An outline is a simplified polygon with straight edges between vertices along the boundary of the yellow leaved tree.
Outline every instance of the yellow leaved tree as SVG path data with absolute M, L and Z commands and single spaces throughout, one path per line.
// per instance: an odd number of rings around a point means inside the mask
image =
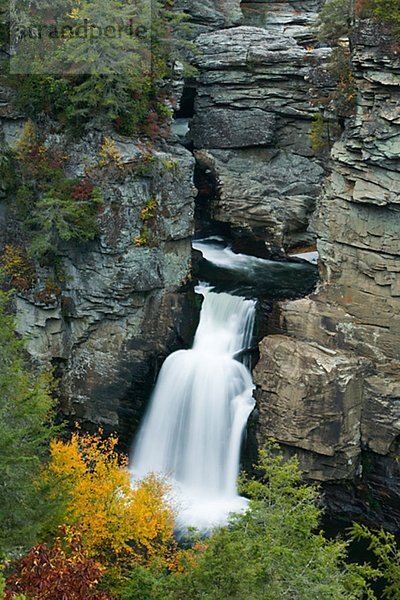
M 52 494 L 63 499 L 64 508 L 62 518 L 63 524 L 78 526 L 82 533 L 83 542 L 90 555 L 99 559 L 104 564 L 126 566 L 133 564 L 147 565 L 156 560 L 168 566 L 174 562 L 174 556 L 177 551 L 173 536 L 174 516 L 171 507 L 165 497 L 168 488 L 164 481 L 153 474 L 132 485 L 126 457 L 119 454 L 116 449 L 117 437 L 103 438 L 100 432 L 94 435 L 74 433 L 69 441 L 55 440 L 51 443 L 50 454 L 50 461 L 44 477 L 51 483 Z

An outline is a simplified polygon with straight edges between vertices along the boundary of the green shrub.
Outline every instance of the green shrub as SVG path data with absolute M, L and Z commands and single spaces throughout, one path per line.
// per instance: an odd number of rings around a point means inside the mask
M 383 597 L 392 600 L 398 600 L 400 593 L 400 550 L 396 543 L 396 538 L 392 533 L 382 530 L 373 532 L 363 525 L 358 524 L 354 524 L 351 530 L 352 539 L 365 541 L 369 543 L 368 549 L 375 557 L 377 564 L 377 569 L 372 573 L 368 565 L 364 565 L 365 571 L 365 577 L 374 579 L 381 578 L 384 588 Z
M 330 104 L 330 108 L 333 109 L 334 113 L 340 117 L 350 117 L 354 112 L 357 96 L 357 91 L 356 82 L 353 73 L 351 59 L 349 51 L 340 46 L 334 49 L 329 64 L 329 68 L 330 72 L 336 81 L 336 87 L 329 96 Z
M 357 0 L 355 7 L 355 15 L 360 18 L 372 18 L 389 26 L 395 35 L 400 35 L 400 3 L 396 0 Z
M 329 138 L 329 133 L 327 124 L 321 113 L 316 113 L 318 114 L 314 115 L 310 135 L 310 137 L 312 148 L 317 155 L 330 147 Z
M 77 182 L 65 180 L 64 186 L 57 189 L 53 188 L 36 201 L 30 217 L 24 222 L 30 231 L 30 240 L 29 247 L 31 255 L 40 258 L 50 253 L 57 255 L 60 242 L 74 240 L 82 242 L 93 240 L 98 233 L 97 218 L 97 207 L 103 200 L 99 192 L 95 190 L 87 201 L 78 201 L 72 198 L 72 191 Z
M 323 6 L 319 15 L 319 38 L 331 44 L 336 44 L 339 38 L 348 34 L 351 28 L 352 12 L 352 0 L 328 0 Z
M 208 540 L 204 540 L 198 552 L 192 556 L 180 572 L 169 574 L 154 569 L 149 573 L 137 568 L 126 580 L 118 596 L 125 600 L 226 600 L 278 600 L 287 598 L 293 600 L 313 600 L 320 598 L 326 600 L 353 600 L 374 597 L 364 577 L 375 577 L 375 570 L 369 567 L 345 566 L 347 543 L 337 540 L 328 541 L 319 530 L 321 510 L 318 506 L 318 489 L 301 483 L 301 476 L 296 458 L 285 460 L 275 445 L 269 444 L 260 454 L 257 479 L 242 479 L 241 490 L 251 499 L 246 513 L 233 516 L 229 526 L 215 530 Z
M 400 35 L 400 3 L 396 0 L 328 0 L 321 10 L 319 17 L 319 27 L 318 38 L 335 46 L 341 36 L 346 36 L 350 33 L 355 17 L 375 19 L 379 23 L 383 23 L 391 27 L 395 35 Z

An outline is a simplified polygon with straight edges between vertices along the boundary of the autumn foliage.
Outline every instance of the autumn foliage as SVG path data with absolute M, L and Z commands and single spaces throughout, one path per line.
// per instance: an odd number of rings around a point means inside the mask
M 32 287 L 35 279 L 35 274 L 33 266 L 29 260 L 25 251 L 23 248 L 10 244 L 6 244 L 4 250 L 4 252 L 0 260 L 0 264 L 10 285 L 20 291 L 27 290 Z
M 127 464 L 127 459 L 116 451 L 117 438 L 113 437 L 102 439 L 101 433 L 93 435 L 74 433 L 69 441 L 53 440 L 50 449 L 50 460 L 45 477 L 52 483 L 53 495 L 64 498 L 63 523 L 70 526 L 79 526 L 82 533 L 82 541 L 90 556 L 99 560 L 105 565 L 128 566 L 134 564 L 147 565 L 156 559 L 167 566 L 171 563 L 176 549 L 173 534 L 174 522 L 172 510 L 165 498 L 167 489 L 165 483 L 157 477 L 152 475 L 133 485 Z
M 104 569 L 99 562 L 89 556 L 82 543 L 82 538 L 78 529 L 62 527 L 51 546 L 44 544 L 37 545 L 23 558 L 17 563 L 15 571 L 8 581 L 4 600 L 10 600 L 21 594 L 36 600 L 109 600 L 110 596 L 96 589 L 103 574 Z

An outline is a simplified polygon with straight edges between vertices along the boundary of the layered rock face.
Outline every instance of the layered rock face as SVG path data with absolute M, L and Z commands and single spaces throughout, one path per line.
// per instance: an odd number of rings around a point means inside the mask
M 284 2 L 276 2 L 273 0 L 242 0 L 241 4 L 242 8 L 244 24 L 248 25 L 261 26 L 282 35 L 289 35 L 297 39 L 302 42 L 312 42 L 315 38 L 315 24 L 317 21 L 319 11 L 323 3 L 321 0 L 292 0 Z
M 361 513 L 392 527 L 400 527 L 400 466 L 398 460 L 400 436 L 400 242 L 400 61 L 375 29 L 366 24 L 355 34 L 353 59 L 359 92 L 356 116 L 343 139 L 334 145 L 332 171 L 318 206 L 314 225 L 318 235 L 322 283 L 317 293 L 306 299 L 280 304 L 270 332 L 283 334 L 265 338 L 261 346 L 261 359 L 255 374 L 260 415 L 259 441 L 273 436 L 292 451 L 296 449 L 307 478 L 324 482 L 328 503 L 336 511 L 355 515 Z
M 314 156 L 309 137 L 314 110 L 310 100 L 308 76 L 315 65 L 326 58 L 328 50 L 306 47 L 305 40 L 311 36 L 307 23 L 313 18 L 304 16 L 301 20 L 288 9 L 285 27 L 277 24 L 278 5 L 267 3 L 271 10 L 263 27 L 241 26 L 203 34 L 196 39 L 200 50 L 195 59 L 199 72 L 194 116 L 191 126 L 191 135 L 198 163 L 213 174 L 216 185 L 216 196 L 210 200 L 213 220 L 230 225 L 233 233 L 281 247 L 310 242 L 314 238 L 307 228 L 320 190 L 324 172 L 321 162 Z M 242 5 L 247 20 L 249 4 Z
M 205 0 L 202 2 L 193 2 L 190 0 L 176 0 L 174 4 L 175 10 L 181 12 L 191 15 L 190 23 L 193 35 L 196 36 L 207 31 L 221 29 L 238 25 L 242 20 L 241 4 L 240 0 Z
M 188 284 L 191 268 L 191 241 L 195 190 L 193 184 L 193 157 L 179 145 L 169 144 L 165 150 L 154 150 L 150 161 L 146 162 L 146 150 L 125 138 L 114 136 L 115 151 L 118 155 L 118 163 L 98 168 L 99 153 L 104 137 L 100 132 L 86 135 L 80 142 L 72 143 L 59 134 L 47 136 L 46 145 L 63 147 L 68 157 L 67 176 L 82 177 L 86 169 L 92 169 L 105 200 L 98 217 L 100 232 L 99 240 L 87 244 L 65 243 L 62 249 L 61 261 L 64 283 L 58 294 L 43 293 L 45 282 L 51 275 L 45 267 L 40 270 L 36 287 L 28 293 L 20 293 L 15 297 L 19 331 L 28 336 L 28 349 L 33 358 L 42 364 L 55 365 L 61 378 L 61 395 L 64 412 L 71 421 L 78 420 L 91 427 L 101 424 L 109 431 L 118 431 L 124 443 L 129 442 L 162 361 L 172 350 L 190 345 L 198 312 Z M 6 143 L 15 144 L 24 123 L 14 119 L 3 119 L 3 130 Z M 5 203 L 0 203 L 6 225 L 1 243 L 13 242 L 13 233 L 18 229 L 12 222 Z M 136 241 L 143 236 L 143 211 L 150 201 L 157 206 L 142 246 Z

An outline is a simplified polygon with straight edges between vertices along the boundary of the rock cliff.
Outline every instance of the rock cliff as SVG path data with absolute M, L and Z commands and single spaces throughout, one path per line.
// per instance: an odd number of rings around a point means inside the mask
M 60 389 L 63 412 L 71 421 L 78 420 L 93 428 L 100 424 L 108 431 L 118 431 L 124 443 L 129 442 L 162 361 L 174 349 L 190 345 L 198 310 L 188 284 L 191 270 L 191 242 L 195 189 L 193 185 L 193 159 L 189 152 L 172 142 L 150 152 L 142 145 L 111 133 L 108 139 L 116 156 L 116 164 L 99 167 L 99 153 L 105 133 L 93 131 L 74 143 L 60 132 L 55 134 L 47 127 L 46 144 L 49 150 L 61 148 L 68 159 L 65 172 L 71 177 L 81 177 L 89 169 L 105 197 L 98 216 L 100 234 L 97 240 L 89 243 L 63 243 L 60 258 L 64 284 L 52 293 L 46 290 L 46 283 L 52 276 L 52 269 L 44 266 L 38 268 L 38 278 L 34 288 L 27 292 L 20 291 L 15 298 L 19 332 L 28 335 L 28 349 L 32 357 L 40 363 L 55 366 L 60 377 Z M 18 226 L 13 220 L 13 197 L 0 202 L 0 210 L 4 220 L 0 244 L 20 242 Z M 10 114 L 2 122 L 3 143 L 13 148 L 23 131 L 24 120 Z M 150 201 L 154 204 L 155 215 L 149 227 L 148 239 L 138 242 L 143 234 L 143 211 Z
M 311 242 L 314 235 L 308 230 L 309 219 L 320 191 L 324 172 L 323 165 L 311 148 L 309 134 L 315 109 L 310 101 L 310 84 L 307 79 L 313 68 L 327 58 L 329 50 L 315 48 L 315 44 L 309 45 L 311 34 L 309 25 L 315 17 L 316 3 L 304 3 L 310 12 L 300 19 L 289 6 L 281 13 L 281 5 L 267 3 L 270 10 L 268 21 L 262 20 L 260 10 L 253 11 L 251 4 L 244 4 L 245 21 L 262 25 L 257 27 L 247 25 L 204 33 L 197 38 L 198 51 L 195 60 L 199 75 L 190 137 L 194 145 L 196 158 L 200 166 L 212 173 L 215 184 L 215 195 L 211 199 L 211 216 L 215 221 L 229 225 L 233 234 L 280 247 L 288 247 Z M 261 11 L 267 5 L 260 3 Z
M 299 455 L 301 467 L 310 479 L 324 482 L 327 502 L 335 511 L 349 515 L 362 514 L 393 527 L 400 527 L 400 469 L 398 459 L 400 436 L 400 168 L 400 60 L 389 39 L 373 25 L 364 22 L 353 34 L 353 62 L 358 91 L 357 111 L 343 138 L 333 146 L 332 171 L 328 178 L 314 218 L 314 227 L 317 233 L 322 282 L 317 292 L 308 298 L 279 304 L 270 333 L 280 333 L 265 338 L 261 345 L 261 358 L 255 372 L 260 416 L 259 441 L 272 436 Z

